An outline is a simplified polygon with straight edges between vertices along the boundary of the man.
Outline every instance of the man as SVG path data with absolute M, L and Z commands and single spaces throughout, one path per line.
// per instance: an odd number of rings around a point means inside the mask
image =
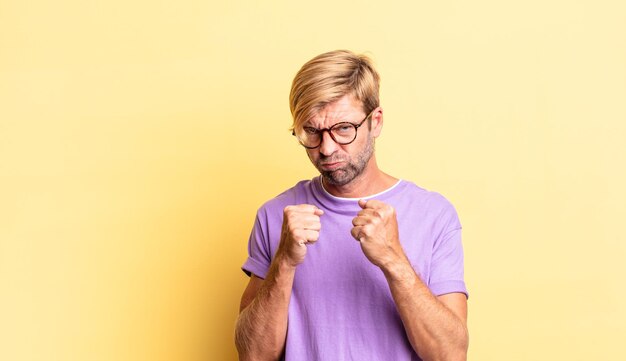
M 463 256 L 461 242 L 461 226 L 453 206 L 440 195 L 386 174 L 377 167 L 373 141 L 380 135 L 383 124 L 383 111 L 379 104 L 379 77 L 368 58 L 348 51 L 334 51 L 316 56 L 303 66 L 293 81 L 290 98 L 294 134 L 321 175 L 308 181 L 303 181 L 266 203 L 259 209 L 249 242 L 249 256 L 242 268 L 251 278 L 242 296 L 235 338 L 240 360 L 465 360 L 468 345 L 466 289 L 463 278 Z

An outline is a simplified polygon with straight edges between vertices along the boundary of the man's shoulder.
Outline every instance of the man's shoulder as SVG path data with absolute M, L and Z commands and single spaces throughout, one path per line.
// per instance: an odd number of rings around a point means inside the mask
M 418 185 L 412 181 L 403 179 L 402 182 L 404 186 L 401 190 L 404 195 L 409 195 L 419 197 L 434 203 L 450 203 L 442 194 L 437 191 L 431 190 L 422 186 Z
M 447 198 L 442 194 L 437 191 L 427 189 L 418 185 L 411 181 L 403 180 L 404 186 L 402 189 L 402 197 L 405 198 L 416 205 L 420 205 L 429 209 L 431 212 L 437 210 L 443 211 L 450 210 L 454 211 L 454 207 L 448 198 Z

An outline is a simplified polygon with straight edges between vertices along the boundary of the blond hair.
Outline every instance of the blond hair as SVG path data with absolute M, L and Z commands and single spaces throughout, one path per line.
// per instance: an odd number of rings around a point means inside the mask
M 362 104 L 364 113 L 368 114 L 379 106 L 379 85 L 380 79 L 369 58 L 364 55 L 359 55 L 347 50 L 337 50 L 318 55 L 303 65 L 294 78 L 292 85 L 289 99 L 293 122 L 291 130 L 300 131 L 304 123 L 312 117 L 318 111 L 328 104 L 333 102 L 346 95 L 350 94 Z

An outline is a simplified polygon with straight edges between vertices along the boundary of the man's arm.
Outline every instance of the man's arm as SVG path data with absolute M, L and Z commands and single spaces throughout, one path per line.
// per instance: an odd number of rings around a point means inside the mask
M 413 348 L 423 360 L 466 360 L 469 338 L 467 328 L 467 305 L 466 296 L 461 293 L 452 293 L 435 297 L 420 279 L 408 261 L 399 261 L 381 267 L 387 280 L 398 311 L 403 322 L 406 333 Z
M 324 213 L 313 205 L 287 206 L 284 211 L 280 244 L 264 281 L 253 275 L 242 296 L 240 307 L 240 314 L 236 323 L 235 336 L 235 342 L 241 361 L 272 360 L 278 360 L 283 352 L 286 341 L 288 309 L 296 268 L 305 258 L 307 245 L 317 241 L 321 225 L 319 217 Z
M 399 240 L 395 210 L 390 206 L 376 200 L 367 201 L 362 200 L 358 203 L 363 209 L 353 220 L 352 236 L 358 240 L 365 255 L 371 262 L 382 270 L 387 280 L 395 303 L 410 342 L 413 348 L 423 360 L 466 360 L 468 344 L 468 334 L 466 325 L 467 315 L 467 306 L 465 294 L 455 293 L 435 297 L 415 272 L 404 252 Z
M 240 360 L 244 361 L 261 360 L 278 360 L 284 349 L 287 326 L 287 312 L 290 299 L 295 271 L 283 262 L 276 261 L 272 264 L 265 280 L 252 275 L 251 279 L 242 296 L 240 307 L 240 314 L 237 320 L 235 335 L 235 341 Z

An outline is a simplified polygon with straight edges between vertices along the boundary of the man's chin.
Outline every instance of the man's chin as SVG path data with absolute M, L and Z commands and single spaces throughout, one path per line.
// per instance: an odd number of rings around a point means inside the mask
M 345 170 L 341 169 L 330 171 L 322 171 L 320 172 L 326 183 L 327 184 L 335 186 L 342 186 L 348 184 L 352 179 Z

